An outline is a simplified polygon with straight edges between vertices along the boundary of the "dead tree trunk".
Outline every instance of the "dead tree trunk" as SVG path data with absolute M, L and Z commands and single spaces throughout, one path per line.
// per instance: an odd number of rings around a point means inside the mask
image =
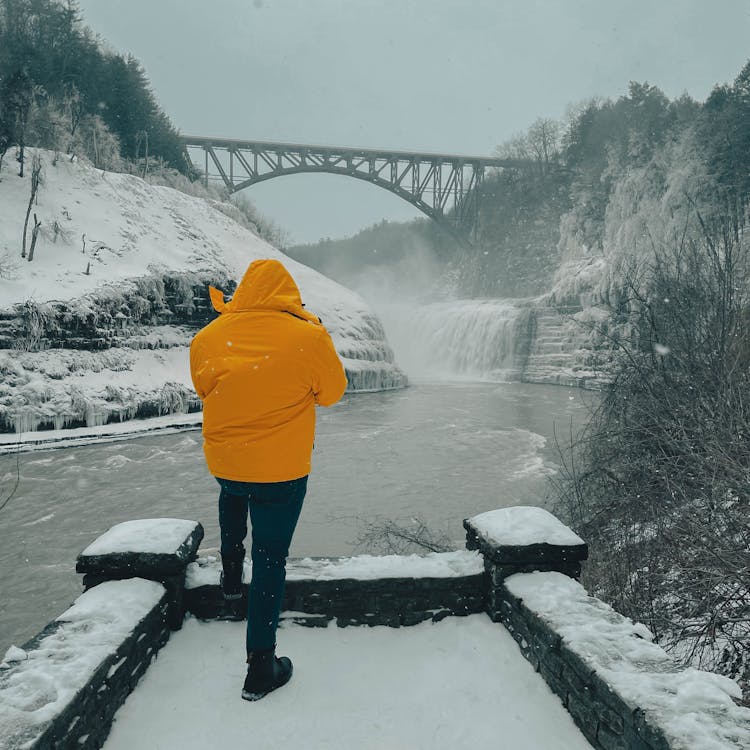
M 33 259 L 35 246 L 37 241 L 38 233 L 42 222 L 38 221 L 36 213 L 35 212 L 33 216 L 34 220 L 34 226 L 32 232 L 31 243 L 28 256 L 28 260 L 30 263 Z
M 39 156 L 35 154 L 32 160 L 31 188 L 30 197 L 25 218 L 22 242 L 22 248 L 21 257 L 26 258 L 26 242 L 28 226 L 32 206 L 37 195 L 41 180 L 41 160 Z

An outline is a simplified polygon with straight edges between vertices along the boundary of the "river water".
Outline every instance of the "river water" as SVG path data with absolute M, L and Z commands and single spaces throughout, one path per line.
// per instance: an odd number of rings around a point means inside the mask
M 318 410 L 318 429 L 308 494 L 290 555 L 338 555 L 367 551 L 355 543 L 367 524 L 385 517 L 406 523 L 417 516 L 463 545 L 462 519 L 479 512 L 515 504 L 546 504 L 547 478 L 557 470 L 553 434 L 566 434 L 586 417 L 585 400 L 593 394 L 566 388 L 517 384 L 420 384 L 403 390 L 347 396 L 337 407 Z M 112 524 L 129 519 L 166 516 L 199 520 L 207 531 L 201 550 L 211 555 L 218 546 L 216 503 L 218 485 L 207 472 L 202 456 L 200 431 L 146 436 L 110 443 L 0 456 L 0 475 L 4 489 L 15 481 L 17 459 L 21 470 L 18 491 L 0 515 L 3 543 L 0 552 L 0 658 L 11 642 L 19 645 L 65 609 L 81 590 L 80 577 L 74 573 L 75 555 Z

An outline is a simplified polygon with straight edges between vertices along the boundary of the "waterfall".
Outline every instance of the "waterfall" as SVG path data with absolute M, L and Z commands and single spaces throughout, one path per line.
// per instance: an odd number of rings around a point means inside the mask
M 417 307 L 394 305 L 379 310 L 387 332 L 388 338 L 396 353 L 396 360 L 409 376 L 421 379 L 445 379 L 466 378 L 497 381 L 520 380 L 528 350 L 530 317 L 527 310 L 516 306 L 512 300 L 492 299 L 488 300 L 460 300 L 429 304 Z

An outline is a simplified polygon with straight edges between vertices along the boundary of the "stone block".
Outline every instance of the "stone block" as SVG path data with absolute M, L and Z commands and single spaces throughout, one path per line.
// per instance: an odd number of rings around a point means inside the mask
M 289 622 L 306 627 L 327 627 L 333 617 L 328 615 L 314 615 L 303 612 L 289 612 L 282 611 L 280 618 L 280 622 Z
M 456 614 L 458 614 L 460 617 L 462 613 L 454 613 L 449 609 L 441 609 L 432 612 L 431 620 L 436 623 L 441 621 L 447 617 Z
M 161 581 L 184 572 L 186 565 L 194 558 L 204 533 L 202 525 L 196 522 L 179 519 L 142 519 L 117 524 L 98 538 L 79 555 L 76 564 L 76 571 L 105 579 L 120 579 L 138 577 Z
M 539 643 L 540 647 L 556 654 L 560 654 L 562 643 L 562 637 L 543 620 L 534 614 L 529 612 L 526 620 L 528 628 L 536 642 Z
M 485 558 L 501 566 L 544 565 L 546 570 L 557 570 L 568 563 L 578 563 L 588 558 L 588 548 L 584 541 L 551 514 L 540 508 L 520 506 L 500 509 L 479 515 L 463 521 L 467 534 L 467 549 L 478 549 Z
M 577 725 L 589 741 L 596 744 L 599 721 L 596 713 L 589 702 L 576 693 L 572 691 L 569 692 L 566 707 Z
M 415 625 L 432 618 L 432 613 L 428 611 L 410 611 L 402 614 L 400 618 L 400 625 L 409 626 Z
M 553 670 L 548 667 L 544 661 L 540 659 L 538 663 L 538 673 L 541 674 L 545 681 L 553 692 L 558 696 L 567 708 L 568 699 L 568 687 L 564 681 Z
M 560 649 L 560 655 L 566 666 L 576 674 L 586 685 L 591 686 L 595 679 L 594 672 L 592 668 L 583 661 L 579 655 L 572 650 L 565 642 L 561 642 Z
M 640 708 L 633 712 L 633 723 L 635 734 L 643 740 L 648 746 L 654 750 L 670 750 L 670 746 L 661 729 L 648 721 L 647 717 L 644 711 Z
M 653 746 L 636 733 L 634 729 L 630 727 L 626 727 L 623 737 L 627 750 L 657 750 Z
M 605 715 L 611 720 L 615 726 L 617 722 L 611 716 L 630 717 L 637 707 L 630 704 L 597 674 L 593 673 L 591 677 L 591 690 L 597 700 L 613 713 Z
M 549 673 L 557 677 L 562 678 L 563 672 L 563 663 L 559 656 L 553 650 L 540 645 L 538 641 L 533 644 L 532 650 L 541 664 L 544 664 Z
M 597 729 L 596 740 L 596 745 L 604 750 L 630 750 L 623 735 L 612 732 L 608 727 L 600 722 Z
M 585 689 L 590 690 L 590 686 L 582 680 L 580 676 L 566 664 L 561 660 L 562 667 L 561 668 L 561 676 L 574 692 L 580 693 Z

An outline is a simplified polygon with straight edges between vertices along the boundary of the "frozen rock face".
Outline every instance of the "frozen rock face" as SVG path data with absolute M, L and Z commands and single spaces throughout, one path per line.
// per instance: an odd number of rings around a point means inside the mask
M 407 385 L 407 377 L 394 363 L 394 355 L 380 320 L 373 314 L 368 314 L 363 312 L 359 320 L 344 327 L 329 328 L 333 341 L 345 367 L 349 384 L 348 389 L 354 391 L 376 391 L 400 388 Z
M 105 173 L 40 150 L 44 179 L 34 208 L 42 226 L 32 263 L 21 258 L 19 243 L 28 200 L 29 180 L 4 171 L 0 180 L 0 432 L 99 425 L 133 418 L 200 410 L 200 403 L 192 389 L 189 373 L 188 347 L 194 333 L 214 317 L 207 295 L 208 283 L 230 293 L 250 262 L 261 257 L 281 259 L 296 280 L 308 309 L 321 316 L 344 360 L 351 390 L 378 390 L 405 386 L 407 378 L 395 363 L 381 323 L 360 296 L 287 257 L 228 216 L 231 209 L 163 187 L 154 186 L 132 175 Z

